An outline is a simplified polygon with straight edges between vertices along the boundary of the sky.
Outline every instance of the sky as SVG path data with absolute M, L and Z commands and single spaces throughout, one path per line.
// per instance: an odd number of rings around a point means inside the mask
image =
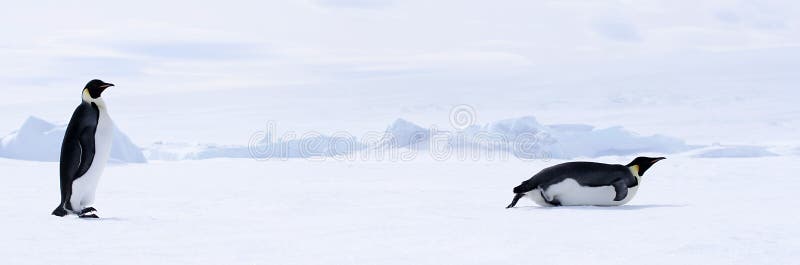
M 0 33 L 4 40 L 0 45 L 0 89 L 13 96 L 0 98 L 0 106 L 25 106 L 18 116 L 8 116 L 8 123 L 17 123 L 27 115 L 39 115 L 51 120 L 63 119 L 53 113 L 34 109 L 42 104 L 74 103 L 84 83 L 97 77 L 118 84 L 114 97 L 148 101 L 154 97 L 192 98 L 190 94 L 227 92 L 239 98 L 219 98 L 224 101 L 239 101 L 250 94 L 271 104 L 282 104 L 274 99 L 288 94 L 303 99 L 318 97 L 348 98 L 338 104 L 351 105 L 377 101 L 398 111 L 374 114 L 383 122 L 407 109 L 439 104 L 473 104 L 491 113 L 492 105 L 501 107 L 516 99 L 518 106 L 564 101 L 572 105 L 575 94 L 608 97 L 623 101 L 642 97 L 641 92 L 653 97 L 681 99 L 698 96 L 714 102 L 713 96 L 750 97 L 753 86 L 740 84 L 768 84 L 762 88 L 761 102 L 779 98 L 797 83 L 793 73 L 800 60 L 800 4 L 796 1 L 491 1 L 345 0 L 249 1 L 143 1 L 127 2 L 99 1 L 36 1 L 8 2 L 0 12 Z M 134 108 L 121 103 L 120 115 L 133 115 Z M 574 117 L 542 117 L 546 120 L 579 120 Z M 551 102 L 519 99 L 549 96 Z M 4 132 L 15 125 L 0 125 Z M 790 103 L 776 103 L 777 109 Z M 519 114 L 532 111 L 520 108 Z
M 128 3 L 105 1 L 32 1 L 8 3 L 0 14 L 0 23 L 8 26 L 0 28 L 5 41 L 0 46 L 2 81 L 17 87 L 40 88 L 58 85 L 81 84 L 89 76 L 105 76 L 139 85 L 136 92 L 148 93 L 186 89 L 223 89 L 235 87 L 266 87 L 290 84 L 320 83 L 354 79 L 393 78 L 406 75 L 479 71 L 491 75 L 534 69 L 643 56 L 656 56 L 695 51 L 726 51 L 798 46 L 800 37 L 796 16 L 799 4 L 795 1 L 642 1 L 504 1 L 492 3 L 481 1 L 306 0 L 299 1 L 139 1 Z

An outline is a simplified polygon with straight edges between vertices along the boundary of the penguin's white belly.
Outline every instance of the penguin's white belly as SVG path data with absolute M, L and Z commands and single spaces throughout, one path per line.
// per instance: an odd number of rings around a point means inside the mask
M 95 134 L 95 155 L 91 165 L 86 173 L 72 183 L 72 194 L 70 200 L 73 210 L 79 211 L 94 203 L 95 193 L 100 177 L 104 170 L 110 155 L 113 136 L 113 122 L 106 111 L 101 109 L 97 127 Z
M 628 189 L 627 197 L 620 201 L 613 201 L 616 196 L 616 192 L 613 186 L 587 187 L 581 185 L 573 179 L 564 179 L 566 180 L 550 186 L 544 192 L 548 198 L 556 200 L 565 206 L 614 206 L 623 205 L 630 201 L 635 195 L 638 189 L 638 185 Z M 541 189 L 536 189 L 525 195 L 538 204 L 544 206 L 551 206 L 542 196 Z

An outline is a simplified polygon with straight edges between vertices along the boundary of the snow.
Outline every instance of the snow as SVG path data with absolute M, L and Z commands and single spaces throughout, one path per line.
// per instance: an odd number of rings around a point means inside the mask
M 38 161 L 59 161 L 60 151 L 61 144 L 66 130 L 66 124 L 58 125 L 30 115 L 25 121 L 19 129 L 0 139 L 0 157 Z M 127 135 L 122 132 L 115 126 L 110 159 L 113 161 L 131 163 L 144 163 L 147 161 L 139 147 L 134 144 Z
M 545 264 L 791 264 L 796 258 L 795 250 L 800 246 L 800 215 L 796 215 L 794 194 L 800 187 L 795 175 L 800 168 L 796 157 L 765 157 L 730 160 L 674 156 L 650 168 L 636 197 L 627 205 L 619 207 L 580 207 L 542 208 L 522 199 L 517 209 L 504 209 L 513 195 L 510 189 L 539 170 L 564 161 L 436 161 L 423 157 L 408 162 L 332 161 L 292 160 L 277 162 L 242 159 L 219 159 L 110 166 L 99 187 L 96 206 L 102 219 L 55 218 L 48 214 L 58 201 L 57 163 L 0 160 L 3 182 L 0 186 L 0 208 L 10 211 L 3 219 L 0 255 L 7 264 L 101 263 L 138 264 L 496 264 L 540 263 Z M 595 158 L 595 162 L 627 163 L 632 157 L 610 157 Z

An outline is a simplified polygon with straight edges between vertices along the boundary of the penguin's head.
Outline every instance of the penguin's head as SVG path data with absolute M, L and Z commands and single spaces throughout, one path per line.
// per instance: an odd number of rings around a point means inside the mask
M 666 159 L 665 157 L 637 157 L 631 162 L 627 165 L 625 166 L 630 167 L 634 167 L 634 166 L 638 168 L 638 174 L 639 176 L 643 176 L 643 175 L 652 165 L 661 160 Z
M 102 93 L 109 87 L 114 86 L 114 84 L 103 82 L 104 81 L 98 79 L 94 79 L 87 83 L 84 89 L 84 94 L 88 94 L 91 98 L 92 99 L 96 99 L 100 98 Z

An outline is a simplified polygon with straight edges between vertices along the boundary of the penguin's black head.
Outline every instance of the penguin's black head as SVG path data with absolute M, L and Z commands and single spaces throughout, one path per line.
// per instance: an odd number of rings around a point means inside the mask
M 627 165 L 625 166 L 629 167 L 634 166 L 638 166 L 638 174 L 639 176 L 643 176 L 643 175 L 652 165 L 661 160 L 666 159 L 665 157 L 654 157 L 656 158 L 648 157 L 637 157 L 631 162 Z
M 114 86 L 114 84 L 108 83 L 106 83 L 98 79 L 94 79 L 87 83 L 84 89 L 84 90 L 89 91 L 88 92 L 92 99 L 96 99 L 100 97 L 104 90 L 108 88 L 109 87 Z

